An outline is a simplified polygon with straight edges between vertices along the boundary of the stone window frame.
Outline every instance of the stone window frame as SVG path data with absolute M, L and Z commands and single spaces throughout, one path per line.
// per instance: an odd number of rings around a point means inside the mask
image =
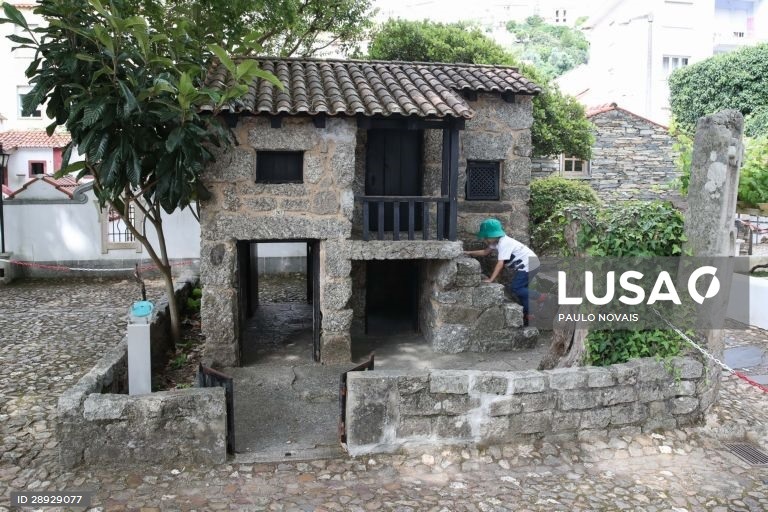
M 581 179 L 586 179 L 590 177 L 591 173 L 591 162 L 588 160 L 584 160 L 572 155 L 561 154 L 559 158 L 559 175 L 566 178 Z M 567 170 L 567 167 L 574 169 L 578 161 L 581 165 L 581 171 Z
M 134 250 L 138 253 L 142 252 L 143 248 L 141 242 L 134 238 L 132 234 L 129 236 L 134 240 L 118 242 L 110 240 L 110 216 L 109 212 L 113 210 L 108 206 L 100 210 L 99 214 L 101 230 L 101 250 L 102 254 L 106 254 L 111 250 L 126 250 L 124 249 Z M 135 216 L 134 223 L 143 235 L 144 215 L 140 210 L 133 205 L 130 206 Z

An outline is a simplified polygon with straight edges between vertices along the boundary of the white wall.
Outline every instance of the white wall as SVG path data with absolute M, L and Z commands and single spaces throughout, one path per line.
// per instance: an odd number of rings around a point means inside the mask
M 267 257 L 306 257 L 307 245 L 306 243 L 258 243 L 258 255 L 260 258 Z
M 17 149 L 8 151 L 9 155 L 8 170 L 8 186 L 15 191 L 22 187 L 29 179 L 29 161 L 46 161 L 46 174 L 54 174 L 53 148 L 19 148 Z
M 102 255 L 102 232 L 100 210 L 92 191 L 86 192 L 87 202 L 82 204 L 73 201 L 29 203 L 24 201 L 43 199 L 53 188 L 46 192 L 35 184 L 18 197 L 26 199 L 6 200 L 4 204 L 6 243 L 6 249 L 14 253 L 14 259 L 43 262 L 64 261 L 138 259 L 150 259 L 145 251 L 138 252 L 134 249 L 112 249 Z M 170 257 L 175 259 L 188 258 L 199 258 L 200 244 L 200 228 L 189 209 L 169 215 L 164 215 L 164 230 Z M 151 225 L 147 223 L 148 238 L 156 245 L 157 237 Z M 62 193 L 57 198 L 67 198 Z

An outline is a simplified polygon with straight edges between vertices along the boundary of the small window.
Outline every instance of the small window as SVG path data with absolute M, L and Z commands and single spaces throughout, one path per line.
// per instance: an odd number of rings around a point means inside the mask
M 561 155 L 560 172 L 563 177 L 580 178 L 584 178 L 589 176 L 589 161 L 583 160 L 573 156 Z
M 667 77 L 674 71 L 677 69 L 688 65 L 689 57 L 685 56 L 663 56 L 663 66 L 664 76 Z
M 23 100 L 26 95 L 31 91 L 31 87 L 25 86 L 18 86 L 17 89 L 18 115 L 20 119 L 38 119 L 42 118 L 42 112 L 39 104 L 34 111 L 28 116 L 23 116 Z
M 46 170 L 46 161 L 29 161 L 29 177 L 41 176 L 45 174 Z
M 500 200 L 499 185 L 500 179 L 499 162 L 481 161 L 468 161 L 467 165 L 466 188 L 466 200 Z
M 271 151 L 258 151 L 257 156 L 256 183 L 303 183 L 303 152 Z

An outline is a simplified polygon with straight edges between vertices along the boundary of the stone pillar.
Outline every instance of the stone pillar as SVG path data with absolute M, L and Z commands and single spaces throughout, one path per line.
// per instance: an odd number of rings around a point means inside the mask
M 729 257 L 734 254 L 736 233 L 734 226 L 739 174 L 743 155 L 742 133 L 743 129 L 743 117 L 737 110 L 725 110 L 714 114 L 700 118 L 697 123 L 692 158 L 688 198 L 689 208 L 686 216 L 685 229 L 688 240 L 687 246 L 695 257 Z M 708 348 L 718 357 L 722 356 L 724 346 L 722 330 L 709 330 L 707 336 Z M 721 292 L 727 302 L 728 289 Z M 720 281 L 728 285 L 730 279 Z
M 330 364 L 349 363 L 351 359 L 351 336 L 350 332 L 353 313 L 349 306 L 350 299 L 352 295 L 351 260 L 349 256 L 349 247 L 343 240 L 320 241 L 320 278 L 321 294 L 320 301 L 322 316 L 320 357 L 323 364 Z
M 240 365 L 238 302 L 236 290 L 236 273 L 237 248 L 235 239 L 226 241 L 204 242 L 201 249 L 201 275 L 203 290 L 201 313 L 202 330 L 206 338 L 205 349 L 205 360 L 207 364 L 220 367 L 227 366 L 236 366 Z

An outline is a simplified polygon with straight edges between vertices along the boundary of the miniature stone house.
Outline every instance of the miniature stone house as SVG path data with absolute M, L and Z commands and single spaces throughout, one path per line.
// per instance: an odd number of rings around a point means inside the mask
M 620 107 L 615 102 L 587 109 L 587 118 L 592 122 L 595 141 L 592 147 L 592 157 L 590 161 L 584 161 L 564 155 L 554 159 L 538 158 L 533 160 L 532 175 L 534 179 L 554 174 L 570 178 L 584 180 L 594 189 L 601 198 L 608 201 L 665 199 L 676 200 L 680 198 L 674 182 L 678 175 L 675 159 L 674 139 L 667 128 Z
M 491 215 L 501 219 L 510 235 L 527 241 L 532 111 L 532 98 L 541 89 L 511 68 L 476 65 L 282 59 L 261 59 L 259 64 L 283 81 L 283 91 L 259 79 L 244 98 L 225 115 L 238 144 L 220 155 L 202 176 L 211 198 L 201 201 L 201 279 L 204 286 L 203 315 L 207 359 L 221 366 L 240 364 L 241 330 L 256 306 L 257 273 L 251 263 L 256 242 L 290 241 L 307 243 L 309 297 L 313 305 L 314 360 L 329 363 L 350 361 L 354 332 L 370 328 L 378 306 L 397 305 L 400 309 L 399 320 L 420 331 L 435 350 L 450 352 L 500 350 L 528 344 L 536 330 L 523 328 L 521 307 L 505 298 L 502 284 L 483 284 L 478 261 L 462 256 L 462 242 L 471 242 L 481 219 Z M 213 86 L 228 83 L 225 68 L 213 68 L 208 81 Z

